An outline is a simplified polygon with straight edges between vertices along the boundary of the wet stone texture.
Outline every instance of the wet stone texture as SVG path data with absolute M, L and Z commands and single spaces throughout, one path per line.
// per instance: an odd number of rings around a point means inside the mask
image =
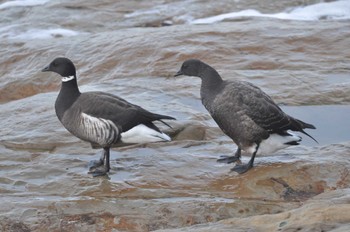
M 81 32 L 73 37 L 57 36 L 42 39 L 1 37 L 0 57 L 0 231 L 28 232 L 33 231 L 297 231 L 350 231 L 350 145 L 348 116 L 350 99 L 349 65 L 350 61 L 350 32 L 349 21 L 292 21 L 272 19 L 250 18 L 207 25 L 188 25 L 181 17 L 187 11 L 195 17 L 207 17 L 216 14 L 255 7 L 264 12 L 279 11 L 297 5 L 300 1 L 288 1 L 290 5 L 274 5 L 269 1 L 245 1 L 234 6 L 226 1 L 213 5 L 193 2 L 188 8 L 183 1 L 106 1 L 95 3 L 56 1 L 24 10 L 20 7 L 3 10 L 0 15 L 2 28 L 14 24 L 20 32 L 29 29 L 23 23 L 27 21 L 37 28 L 45 15 L 46 27 L 60 27 Z M 310 132 L 320 143 L 315 143 L 304 137 L 305 142 L 301 146 L 289 148 L 270 155 L 257 157 L 253 169 L 242 176 L 230 171 L 232 165 L 219 164 L 215 160 L 222 155 L 234 154 L 236 147 L 218 128 L 201 104 L 199 96 L 200 80 L 193 77 L 173 77 L 183 61 L 189 58 L 199 58 L 215 67 L 224 78 L 250 81 L 263 89 L 292 115 L 315 125 L 318 129 Z M 94 178 L 87 173 L 87 162 L 100 156 L 101 151 L 70 135 L 60 124 L 55 115 L 54 104 L 60 85 L 60 79 L 56 74 L 40 73 L 41 69 L 57 56 L 67 56 L 75 62 L 81 91 L 98 90 L 116 94 L 151 111 L 174 116 L 178 120 L 170 123 L 172 129 L 159 125 L 173 138 L 173 142 L 117 147 L 111 151 L 111 171 L 108 177 Z M 161 27 L 164 20 L 172 20 L 173 26 Z M 159 14 L 143 13 L 158 8 Z M 242 162 L 248 162 L 250 157 L 244 155 Z

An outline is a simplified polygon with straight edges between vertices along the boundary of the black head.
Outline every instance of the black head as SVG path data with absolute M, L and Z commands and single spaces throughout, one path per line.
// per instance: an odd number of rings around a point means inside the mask
M 184 75 L 191 76 L 195 76 L 200 77 L 201 70 L 202 68 L 205 64 L 199 60 L 195 59 L 190 59 L 188 60 L 187 60 L 182 64 L 181 69 L 174 75 L 177 76 Z
M 47 72 L 49 71 L 57 73 L 63 77 L 75 76 L 76 74 L 75 66 L 74 65 L 70 59 L 62 57 L 57 57 L 59 58 L 54 59 L 48 66 L 43 69 L 42 68 L 42 72 Z

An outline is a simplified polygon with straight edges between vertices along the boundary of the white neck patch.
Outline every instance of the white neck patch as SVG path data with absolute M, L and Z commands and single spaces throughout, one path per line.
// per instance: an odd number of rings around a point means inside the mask
M 75 76 L 67 76 L 69 77 L 64 77 L 62 78 L 62 82 L 67 82 L 72 80 L 75 79 Z

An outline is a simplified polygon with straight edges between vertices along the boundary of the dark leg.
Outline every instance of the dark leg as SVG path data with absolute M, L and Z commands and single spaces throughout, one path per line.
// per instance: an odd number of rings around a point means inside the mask
M 105 166 L 106 172 L 109 172 L 110 170 L 110 148 L 104 148 L 105 160 Z
M 254 160 L 256 155 L 259 148 L 259 144 L 260 145 L 259 143 L 256 147 L 256 148 L 249 162 L 247 163 L 249 164 L 245 164 L 237 165 L 233 168 L 231 170 L 236 172 L 240 174 L 242 174 L 246 172 L 253 167 Z
M 100 159 L 100 160 L 96 162 L 97 161 L 89 162 L 93 164 L 94 165 L 89 166 L 89 174 L 91 174 L 95 177 L 97 176 L 101 176 L 105 175 L 109 172 L 110 168 L 110 151 L 109 153 L 110 148 L 109 147 L 107 148 L 103 148 L 104 150 L 103 154 Z
M 241 148 L 237 147 L 239 148 L 237 149 L 234 156 L 221 156 L 221 158 L 217 159 L 217 162 L 231 164 L 229 163 L 233 163 L 239 161 L 240 161 L 241 155 Z

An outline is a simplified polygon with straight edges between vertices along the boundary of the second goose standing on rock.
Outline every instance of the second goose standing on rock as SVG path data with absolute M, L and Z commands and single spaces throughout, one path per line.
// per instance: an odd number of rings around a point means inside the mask
M 202 81 L 200 92 L 202 102 L 222 131 L 232 139 L 237 144 L 238 148 L 234 156 L 226 156 L 218 160 L 219 162 L 232 163 L 240 161 L 241 153 L 241 149 L 253 155 L 247 165 L 241 165 L 237 164 L 232 170 L 240 173 L 244 173 L 253 167 L 254 160 L 256 155 L 261 153 L 265 154 L 272 153 L 280 149 L 293 145 L 298 145 L 302 138 L 290 132 L 289 130 L 300 132 L 310 137 L 317 142 L 317 141 L 304 131 L 305 128 L 316 129 L 313 125 L 303 122 L 284 113 L 279 106 L 275 104 L 271 98 L 259 88 L 248 82 L 238 81 L 229 81 L 223 80 L 216 70 L 207 64 L 199 60 L 191 59 L 184 62 L 175 76 L 183 75 L 200 77 Z
M 45 72 L 49 71 L 54 72 L 62 76 L 62 83 L 60 91 L 55 104 L 56 115 L 66 129 L 75 136 L 85 141 L 101 146 L 104 150 L 103 155 L 99 161 L 92 164 L 89 171 L 95 176 L 106 174 L 110 169 L 110 148 L 112 145 L 120 142 L 125 143 L 142 143 L 164 141 L 171 141 L 170 137 L 162 132 L 153 122 L 158 120 L 166 124 L 161 120 L 166 119 L 174 120 L 175 118 L 169 116 L 152 113 L 136 105 L 132 104 L 121 98 L 114 95 L 102 92 L 91 92 L 81 93 L 78 88 L 75 67 L 71 60 L 60 57 L 55 59 L 46 67 L 41 71 Z

